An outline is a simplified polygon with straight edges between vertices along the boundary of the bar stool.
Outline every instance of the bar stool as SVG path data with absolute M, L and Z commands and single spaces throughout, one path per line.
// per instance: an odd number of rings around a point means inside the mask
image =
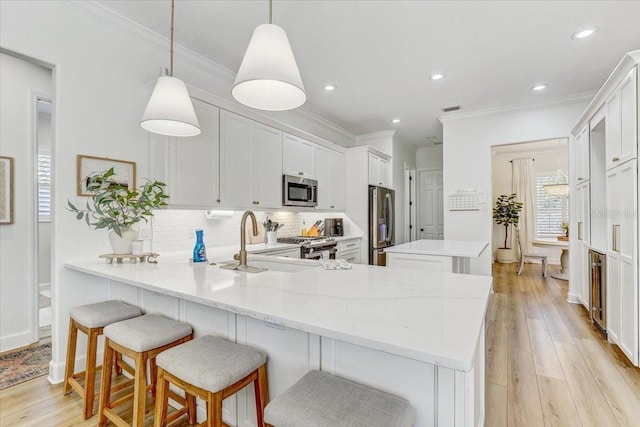
M 190 424 L 196 423 L 195 402 L 195 395 L 206 401 L 207 411 L 207 421 L 203 425 L 210 427 L 226 426 L 222 420 L 222 401 L 253 382 L 254 386 L 257 416 L 257 426 L 264 427 L 263 414 L 264 408 L 268 400 L 268 390 L 266 368 L 266 355 L 261 351 L 245 346 L 233 343 L 221 338 L 208 335 L 197 338 L 191 341 L 163 352 L 157 358 L 158 374 L 157 393 L 155 411 L 155 427 L 165 426 L 187 412 Z M 184 390 L 187 403 L 185 408 L 167 417 L 168 397 L 176 399 L 176 394 L 169 390 L 169 383 Z
M 113 409 L 133 399 L 133 426 L 143 426 L 145 416 L 146 392 L 151 391 L 155 396 L 156 374 L 156 356 L 163 351 L 192 339 L 192 329 L 189 325 L 155 314 L 150 314 L 123 321 L 114 323 L 104 328 L 105 346 L 100 396 L 98 426 L 105 426 L 109 420 L 118 426 L 129 425 Z M 122 385 L 112 386 L 111 366 L 115 354 L 123 355 L 134 359 L 135 363 L 133 383 L 134 387 L 134 392 L 111 402 L 111 393 L 124 388 Z M 147 360 L 150 366 L 150 384 L 147 386 Z
M 287 427 L 334 427 L 338 426 L 361 427 L 412 427 L 414 420 L 414 411 L 407 400 L 319 371 L 310 371 L 289 389 L 269 403 L 265 409 L 266 426 Z
M 142 314 L 141 309 L 116 300 L 110 300 L 98 303 L 74 307 L 69 310 L 70 318 L 63 392 L 65 396 L 74 390 L 83 398 L 83 415 L 84 419 L 91 417 L 93 413 L 95 378 L 96 371 L 101 370 L 100 366 L 96 367 L 97 339 L 103 332 L 103 328 L 112 323 L 136 317 Z M 87 335 L 86 367 L 83 372 L 75 373 L 75 361 L 78 329 Z M 77 380 L 84 376 L 84 388 Z M 121 372 L 119 365 L 116 361 L 116 369 Z

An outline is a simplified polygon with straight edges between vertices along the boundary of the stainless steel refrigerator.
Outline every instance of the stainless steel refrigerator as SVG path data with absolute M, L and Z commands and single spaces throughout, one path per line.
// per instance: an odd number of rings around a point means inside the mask
M 395 238 L 394 221 L 395 195 L 395 190 L 377 186 L 369 186 L 369 265 L 386 265 L 386 254 L 384 249 L 394 245 Z

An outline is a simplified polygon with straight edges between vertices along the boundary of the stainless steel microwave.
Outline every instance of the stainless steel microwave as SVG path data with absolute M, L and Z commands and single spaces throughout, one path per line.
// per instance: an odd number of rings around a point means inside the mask
M 313 207 L 317 206 L 317 180 L 288 175 L 283 175 L 283 206 L 294 206 Z

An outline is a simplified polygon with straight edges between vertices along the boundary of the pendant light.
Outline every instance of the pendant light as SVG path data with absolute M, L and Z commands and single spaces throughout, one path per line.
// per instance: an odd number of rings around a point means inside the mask
M 145 110 L 140 126 L 149 131 L 157 134 L 180 137 L 194 136 L 201 133 L 200 126 L 185 83 L 181 80 L 173 77 L 173 47 L 174 25 L 174 0 L 171 1 L 170 53 L 170 67 L 168 75 L 164 75 L 159 78 Z
M 555 183 L 549 184 L 543 186 L 544 191 L 551 195 L 558 196 L 567 196 L 569 193 L 569 187 L 567 179 L 567 174 L 559 168 L 554 176 Z
M 269 23 L 260 25 L 255 29 L 236 77 L 232 90 L 233 97 L 239 102 L 252 108 L 270 111 L 281 111 L 293 109 L 302 105 L 306 100 L 306 95 L 299 71 L 285 31 L 279 26 L 272 24 L 272 0 L 269 0 Z

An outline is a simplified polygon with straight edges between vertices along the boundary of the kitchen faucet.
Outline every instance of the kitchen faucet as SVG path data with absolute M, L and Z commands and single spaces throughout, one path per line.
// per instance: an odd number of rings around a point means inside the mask
M 255 215 L 252 211 L 245 211 L 241 219 L 240 228 L 240 249 L 239 253 L 234 255 L 234 259 L 239 261 L 239 264 L 225 264 L 220 267 L 221 269 L 237 270 L 253 273 L 261 272 L 267 270 L 266 268 L 262 268 L 250 266 L 247 265 L 246 237 L 245 232 L 247 218 L 251 218 L 253 237 L 258 235 L 257 223 Z

